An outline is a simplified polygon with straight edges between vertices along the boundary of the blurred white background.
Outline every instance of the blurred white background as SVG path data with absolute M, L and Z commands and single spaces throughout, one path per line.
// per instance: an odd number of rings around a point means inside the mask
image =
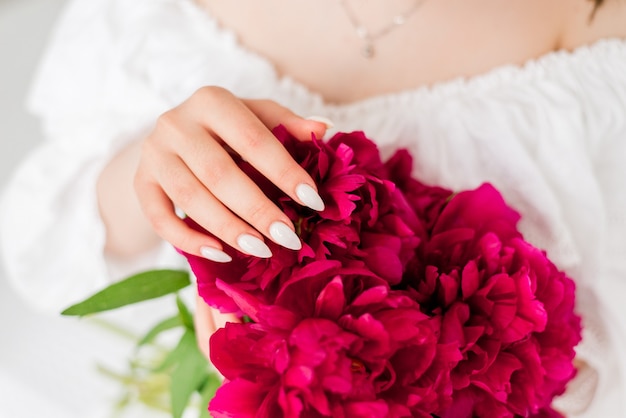
M 17 163 L 39 140 L 39 128 L 35 119 L 24 111 L 25 94 L 53 23 L 65 0 L 0 0 L 0 163 L 0 184 L 4 184 Z
M 96 363 L 104 364 L 117 369 L 124 367 L 124 357 L 131 352 L 131 343 L 94 327 L 88 321 L 37 312 L 28 307 L 10 287 L 0 263 L 0 418 L 77 418 L 110 417 L 113 403 L 120 393 L 120 387 L 96 373 Z M 37 120 L 24 110 L 25 97 L 36 67 L 54 22 L 66 0 L 0 0 L 0 191 L 19 162 L 41 139 Z M 137 417 L 141 414 L 125 415 Z

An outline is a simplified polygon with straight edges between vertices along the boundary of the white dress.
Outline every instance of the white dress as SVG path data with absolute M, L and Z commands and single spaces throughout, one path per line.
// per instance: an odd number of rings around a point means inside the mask
M 528 240 L 547 251 L 550 258 L 578 282 L 579 309 L 584 319 L 584 341 L 577 352 L 587 365 L 560 404 L 571 416 L 626 417 L 626 358 L 626 303 L 621 302 L 626 292 L 626 40 L 607 39 L 571 52 L 554 52 L 520 66 L 505 66 L 469 79 L 458 79 L 428 87 L 375 97 L 345 105 L 333 105 L 291 78 L 279 77 L 268 60 L 243 48 L 232 33 L 219 27 L 215 21 L 190 0 L 91 0 L 71 2 L 61 19 L 41 67 L 30 99 L 30 108 L 42 118 L 46 140 L 22 164 L 4 193 L 0 230 L 0 242 L 5 265 L 13 284 L 33 306 L 55 311 L 136 270 L 161 266 L 182 267 L 186 264 L 167 244 L 129 266 L 103 257 L 104 229 L 97 210 L 95 183 L 98 173 L 117 149 L 146 132 L 159 114 L 181 102 L 202 85 L 220 85 L 240 96 L 274 99 L 302 116 L 321 115 L 333 120 L 336 131 L 364 130 L 388 155 L 399 147 L 408 148 L 415 158 L 415 176 L 425 181 L 460 190 L 489 181 L 502 191 L 508 203 L 522 213 L 521 229 Z

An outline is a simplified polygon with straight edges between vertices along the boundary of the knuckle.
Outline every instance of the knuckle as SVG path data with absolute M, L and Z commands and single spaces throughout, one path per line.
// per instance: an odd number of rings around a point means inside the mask
M 269 224 L 268 219 L 271 219 L 273 213 L 275 209 L 273 204 L 269 201 L 266 198 L 261 201 L 255 202 L 248 207 L 246 211 L 246 217 L 249 222 L 253 225 L 262 225 Z
M 172 197 L 177 206 L 183 208 L 187 208 L 191 206 L 195 198 L 196 194 L 196 188 L 188 184 L 181 183 L 176 185 L 176 189 L 172 192 L 173 196 Z
M 156 123 L 156 131 L 163 130 L 168 131 L 172 130 L 176 130 L 178 125 L 178 118 L 177 113 L 173 108 L 163 113 L 157 118 Z
M 217 237 L 226 241 L 230 241 L 235 242 L 235 237 L 240 234 L 243 228 L 242 223 L 239 219 L 233 216 L 228 216 L 216 223 L 212 231 Z
M 188 252 L 193 253 L 196 247 L 194 240 L 185 230 L 181 230 L 177 236 L 175 242 L 170 241 L 174 246 L 184 251 Z
M 270 99 L 261 98 L 259 99 L 241 99 L 253 112 L 256 110 L 262 110 L 266 111 L 270 110 L 274 113 L 281 113 L 287 109 L 275 101 Z
M 197 89 L 192 96 L 192 100 L 197 100 L 203 103 L 215 101 L 219 101 L 232 96 L 232 94 L 226 89 L 222 87 L 210 85 L 208 86 L 204 86 Z
M 252 102 L 261 107 L 278 106 L 276 102 L 269 99 L 256 99 Z
M 242 132 L 243 144 L 247 149 L 252 150 L 257 150 L 263 147 L 267 142 L 267 137 L 264 132 L 260 132 L 259 130 L 255 129 L 247 129 Z
M 264 142 L 264 138 L 262 136 L 255 133 L 252 133 L 246 136 L 246 145 L 249 149 L 253 149 L 252 150 L 261 148 Z
M 288 185 L 295 182 L 297 184 L 303 182 L 297 179 L 301 179 L 301 171 L 300 166 L 293 164 L 282 164 L 276 168 L 275 178 L 275 182 L 280 186 L 284 185 Z
M 152 148 L 162 148 L 164 145 L 167 149 L 172 142 L 172 138 L 176 138 L 178 140 L 183 139 L 187 136 L 184 135 L 181 113 L 176 109 L 171 109 L 160 115 L 156 120 L 154 129 L 151 134 L 147 137 L 142 146 L 143 152 L 148 152 Z
M 202 180 L 206 187 L 210 190 L 214 189 L 231 176 L 232 172 L 232 168 L 228 162 L 221 159 L 217 159 L 217 160 L 209 162 L 203 166 L 201 176 L 202 174 Z

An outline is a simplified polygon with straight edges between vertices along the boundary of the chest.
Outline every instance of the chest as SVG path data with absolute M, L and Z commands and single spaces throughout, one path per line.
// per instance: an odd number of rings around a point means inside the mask
M 432 1 L 396 0 L 388 2 L 369 0 L 331 0 L 280 2 L 276 0 L 255 1 L 251 0 L 198 0 L 223 26 L 234 32 L 243 46 L 267 58 L 281 75 L 287 75 L 333 103 L 347 103 L 373 96 L 415 88 L 463 76 L 473 76 L 505 64 L 520 64 L 554 49 L 557 13 L 550 10 L 554 5 L 535 0 L 510 0 L 506 2 L 494 0 L 442 0 Z M 365 56 L 364 48 L 371 48 L 371 56 Z M 400 17 L 404 20 L 403 24 L 393 24 Z

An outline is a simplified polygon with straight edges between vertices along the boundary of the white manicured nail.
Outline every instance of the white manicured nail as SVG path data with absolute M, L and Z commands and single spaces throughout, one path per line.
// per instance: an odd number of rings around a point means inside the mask
M 222 263 L 226 263 L 232 261 L 232 258 L 227 254 L 222 251 L 215 248 L 205 246 L 200 248 L 200 252 L 203 257 L 209 260 Z
M 237 238 L 237 242 L 239 246 L 242 250 L 248 254 L 258 257 L 263 258 L 268 258 L 272 256 L 271 250 L 269 248 L 263 241 L 256 237 L 248 234 L 242 234 Z
M 294 231 L 291 230 L 287 225 L 282 222 L 277 221 L 271 224 L 269 229 L 269 233 L 273 240 L 284 247 L 294 250 L 300 250 L 302 247 L 301 241 Z
M 329 119 L 321 116 L 310 116 L 305 119 L 309 120 L 314 121 L 322 123 L 326 126 L 326 129 L 330 129 L 334 127 L 334 123 Z
M 323 211 L 325 207 L 324 203 L 319 195 L 312 187 L 307 184 L 302 183 L 296 187 L 296 194 L 300 201 L 310 208 L 317 211 Z

